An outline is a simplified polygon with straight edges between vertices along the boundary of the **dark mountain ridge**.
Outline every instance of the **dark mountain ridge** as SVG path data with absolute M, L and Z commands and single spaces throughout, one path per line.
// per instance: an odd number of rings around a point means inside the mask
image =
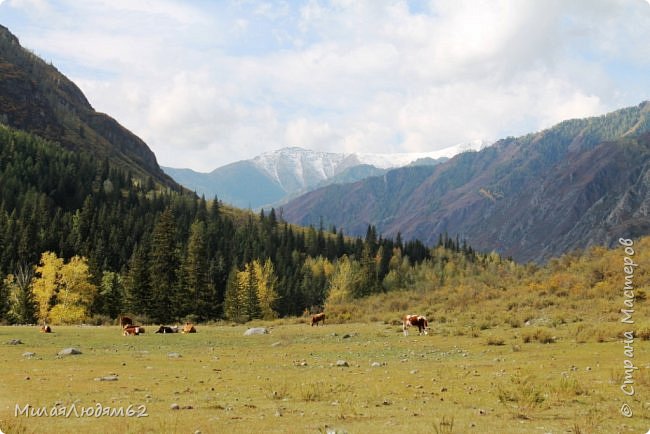
M 314 224 L 322 219 L 325 224 L 333 224 L 353 234 L 362 234 L 369 223 L 390 237 L 400 232 L 405 239 L 416 238 L 433 244 L 441 233 L 458 234 L 479 250 L 494 250 L 522 261 L 540 261 L 571 250 L 597 244 L 612 245 L 621 236 L 631 237 L 649 234 L 648 214 L 650 177 L 648 170 L 650 151 L 650 102 L 602 116 L 565 121 L 547 130 L 517 138 L 504 139 L 479 152 L 466 152 L 441 165 L 431 168 L 431 173 L 423 179 L 398 168 L 384 176 L 337 188 L 329 187 L 312 192 L 285 205 L 282 214 L 288 221 L 301 224 Z
M 178 188 L 177 184 L 160 169 L 153 153 L 143 141 L 106 114 L 96 112 L 78 87 L 54 67 L 21 46 L 18 39 L 6 27 L 0 26 L 0 122 L 17 129 L 30 132 L 55 142 L 72 151 L 89 151 L 97 158 L 106 158 L 122 169 L 129 170 L 143 179 L 150 176 L 159 183 L 169 187 Z

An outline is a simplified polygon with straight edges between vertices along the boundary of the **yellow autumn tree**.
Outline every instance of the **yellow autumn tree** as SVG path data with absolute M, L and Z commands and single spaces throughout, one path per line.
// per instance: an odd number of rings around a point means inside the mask
M 66 264 L 52 252 L 47 252 L 42 255 L 41 262 L 36 270 L 37 277 L 33 280 L 34 295 L 39 308 L 39 320 L 44 321 L 50 321 L 55 324 L 64 323 L 79 323 L 87 319 L 90 313 L 90 308 L 97 294 L 97 287 L 90 281 L 91 277 L 86 258 L 75 256 Z
M 60 275 L 60 270 L 63 265 L 63 259 L 58 258 L 56 254 L 52 252 L 45 252 L 41 255 L 41 259 L 36 269 L 32 287 L 34 298 L 38 308 L 38 320 L 46 323 L 49 319 L 49 314 L 53 304 L 55 296 L 58 290 Z
M 50 311 L 50 316 L 53 323 L 78 323 L 82 322 L 88 318 L 90 314 L 90 308 L 98 292 L 97 288 L 90 280 L 90 276 L 88 264 L 86 259 L 75 255 L 67 264 L 63 265 L 60 271 L 60 285 L 58 294 L 56 304 Z
M 253 261 L 253 269 L 255 274 L 257 286 L 257 293 L 261 315 L 263 319 L 273 319 L 278 317 L 277 313 L 273 308 L 278 297 L 277 292 L 277 278 L 272 261 L 268 259 L 262 264 L 257 260 Z
M 326 311 L 330 306 L 350 301 L 360 283 L 360 267 L 358 263 L 352 260 L 345 254 L 337 262 L 334 271 L 331 276 L 329 284 L 330 286 L 329 293 L 326 302 Z

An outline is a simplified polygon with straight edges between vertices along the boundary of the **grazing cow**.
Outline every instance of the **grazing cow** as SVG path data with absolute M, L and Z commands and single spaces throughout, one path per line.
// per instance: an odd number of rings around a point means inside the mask
M 182 333 L 196 333 L 196 330 L 192 323 L 187 323 L 183 326 Z
M 175 333 L 175 332 L 173 328 L 169 326 L 165 326 L 161 325 L 157 331 L 154 333 L 168 334 Z
M 311 326 L 315 326 L 314 325 L 318 326 L 318 323 L 322 321 L 323 325 L 325 324 L 325 314 L 323 313 L 319 313 L 314 315 L 313 315 L 311 319 Z
M 45 333 L 51 333 L 52 331 L 50 326 L 46 324 L 45 324 L 40 327 L 40 332 Z
M 128 325 L 124 326 L 123 331 L 124 336 L 136 336 L 143 332 L 142 328 L 138 326 L 135 326 L 131 324 L 132 325 Z
M 406 315 L 403 319 L 403 332 L 404 336 L 408 336 L 408 328 L 411 326 L 418 326 L 419 336 L 423 333 L 428 336 L 428 323 L 427 319 L 423 316 L 417 315 Z
M 134 324 L 132 319 L 128 317 L 124 316 L 120 316 L 119 320 L 120 322 L 120 326 L 123 328 L 128 325 L 132 325 Z

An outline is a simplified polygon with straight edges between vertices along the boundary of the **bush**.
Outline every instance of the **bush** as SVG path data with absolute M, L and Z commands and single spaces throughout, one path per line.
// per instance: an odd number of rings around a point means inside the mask
M 505 342 L 503 338 L 491 336 L 487 338 L 487 345 L 492 346 L 500 346 L 505 345 Z
M 533 341 L 536 341 L 540 343 L 546 344 L 555 342 L 556 338 L 549 329 L 540 327 L 539 327 L 532 330 L 525 332 L 522 337 L 524 343 L 529 343 Z
M 544 395 L 541 390 L 534 382 L 531 376 L 522 378 L 516 376 L 511 379 L 511 384 L 507 386 L 502 385 L 498 387 L 497 395 L 499 402 L 508 408 L 516 418 L 526 419 L 530 418 L 531 412 L 539 407 L 544 403 L 545 399 Z

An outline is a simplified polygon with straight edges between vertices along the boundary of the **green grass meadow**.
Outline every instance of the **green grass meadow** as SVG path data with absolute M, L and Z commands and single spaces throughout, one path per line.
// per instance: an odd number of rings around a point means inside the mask
M 568 325 L 548 330 L 500 327 L 461 333 L 447 325 L 433 323 L 430 336 L 402 335 L 400 325 L 383 323 L 333 324 L 313 328 L 297 319 L 293 324 L 286 320 L 266 324 L 271 334 L 244 337 L 245 326 L 199 326 L 196 334 L 155 335 L 150 325 L 145 335 L 124 337 L 117 326 L 56 327 L 53 334 L 40 334 L 37 327 L 0 327 L 0 361 L 3 367 L 0 379 L 0 430 L 6 433 L 313 433 L 324 432 L 371 433 L 646 433 L 650 427 L 650 358 L 646 341 L 635 340 L 634 396 L 625 396 L 620 389 L 624 376 L 623 340 L 576 341 L 576 331 Z M 26 405 L 61 412 L 75 408 L 79 416 L 43 416 L 20 414 Z M 124 416 L 80 415 L 84 409 L 99 406 L 105 411 L 124 409 Z M 68 346 L 81 350 L 81 355 L 58 357 L 57 353 Z M 619 411 L 626 402 L 634 414 L 626 419 Z M 126 416 L 129 405 L 135 414 L 147 413 L 147 417 Z M 98 381 L 106 376 L 117 376 L 117 381 Z M 349 366 L 337 367 L 337 360 L 345 360 Z M 10 345 L 11 339 L 20 339 L 24 344 Z M 554 334 L 548 339 L 538 339 L 546 333 Z

